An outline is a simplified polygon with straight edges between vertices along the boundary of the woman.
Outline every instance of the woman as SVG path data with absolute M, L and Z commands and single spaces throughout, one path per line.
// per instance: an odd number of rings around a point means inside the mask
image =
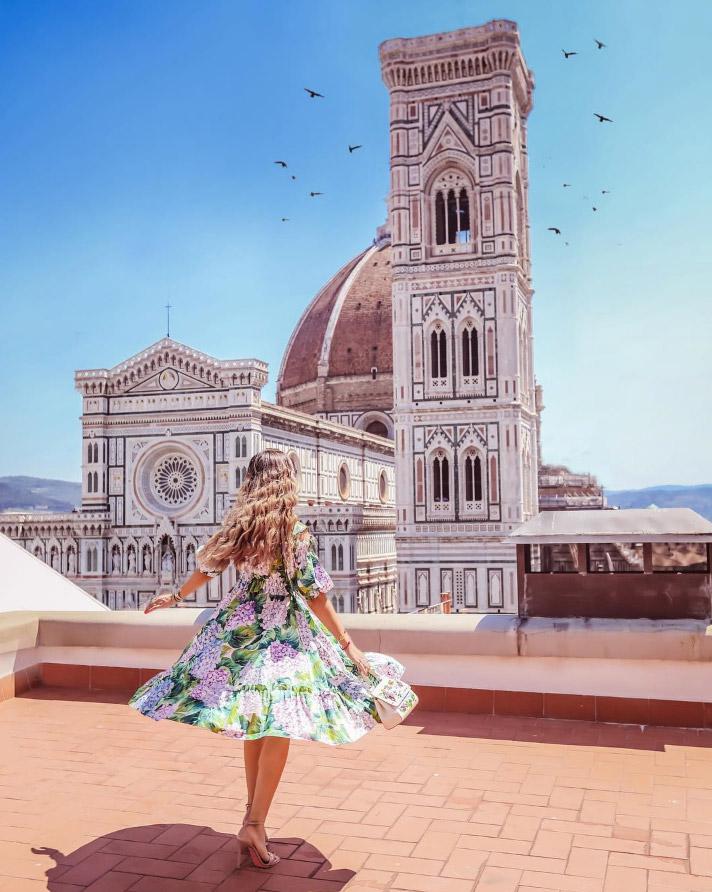
M 280 859 L 267 848 L 264 824 L 287 760 L 290 739 L 313 740 L 336 745 L 357 741 L 380 720 L 366 680 L 373 664 L 383 674 L 399 678 L 404 668 L 394 659 L 378 654 L 365 655 L 352 643 L 326 595 L 334 584 L 318 560 L 315 539 L 296 516 L 297 489 L 293 465 L 285 453 L 269 448 L 252 457 L 234 504 L 220 528 L 197 552 L 197 569 L 176 592 L 154 596 L 144 613 L 176 604 L 233 563 L 239 572 L 236 582 L 174 664 L 139 687 L 128 704 L 150 718 L 185 722 L 246 741 L 244 753 L 247 790 L 246 814 L 237 838 L 257 867 L 272 867 Z

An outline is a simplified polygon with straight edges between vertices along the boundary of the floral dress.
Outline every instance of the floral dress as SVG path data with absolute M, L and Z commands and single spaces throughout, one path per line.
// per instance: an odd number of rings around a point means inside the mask
M 268 736 L 317 741 L 335 746 L 357 740 L 380 721 L 367 679 L 362 678 L 335 638 L 308 607 L 307 600 L 333 588 L 333 582 L 318 560 L 315 539 L 301 521 L 295 527 L 295 573 L 289 580 L 281 560 L 275 561 L 266 573 L 243 572 L 175 662 L 140 686 L 129 699 L 129 705 L 153 720 L 167 719 L 197 726 L 238 739 L 253 740 Z M 405 668 L 391 657 L 370 652 L 366 657 L 378 674 L 399 678 Z M 197 553 L 198 569 L 213 577 L 219 573 L 201 569 L 200 548 Z

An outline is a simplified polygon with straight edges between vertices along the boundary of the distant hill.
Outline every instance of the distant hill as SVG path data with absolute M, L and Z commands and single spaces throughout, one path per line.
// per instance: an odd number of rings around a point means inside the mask
M 38 478 L 27 476 L 0 476 L 0 510 L 67 512 L 78 506 L 81 500 L 81 484 L 68 481 Z
M 604 490 L 609 506 L 617 506 L 621 508 L 644 508 L 653 504 L 659 507 L 689 507 L 708 519 L 712 521 L 712 483 L 694 486 L 662 485 L 640 489 L 622 490 Z

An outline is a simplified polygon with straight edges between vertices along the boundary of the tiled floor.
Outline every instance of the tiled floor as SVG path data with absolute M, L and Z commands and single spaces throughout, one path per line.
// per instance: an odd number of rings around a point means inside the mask
M 106 696 L 44 688 L 0 704 L 0 891 L 184 892 L 375 892 L 386 889 L 414 892 L 645 892 L 712 892 L 712 733 L 425 713 L 391 732 L 375 731 L 358 744 L 343 748 L 295 743 L 268 830 L 283 860 L 273 871 L 235 870 L 235 832 L 244 802 L 241 744 L 204 731 L 169 722 L 154 723 L 125 707 L 125 695 Z

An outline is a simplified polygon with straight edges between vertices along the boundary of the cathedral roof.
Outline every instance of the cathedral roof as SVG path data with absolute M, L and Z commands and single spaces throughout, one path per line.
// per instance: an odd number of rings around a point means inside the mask
M 344 265 L 320 290 L 302 315 L 291 337 L 283 358 L 277 385 L 278 401 L 286 405 L 293 405 L 289 393 L 317 381 L 326 382 L 336 379 L 374 378 L 374 371 L 380 383 L 388 378 L 386 406 L 369 405 L 363 409 L 393 409 L 391 392 L 393 360 L 391 308 L 392 273 L 391 268 L 391 248 L 387 238 L 383 238 Z M 312 411 L 324 411 L 323 407 L 312 407 Z

